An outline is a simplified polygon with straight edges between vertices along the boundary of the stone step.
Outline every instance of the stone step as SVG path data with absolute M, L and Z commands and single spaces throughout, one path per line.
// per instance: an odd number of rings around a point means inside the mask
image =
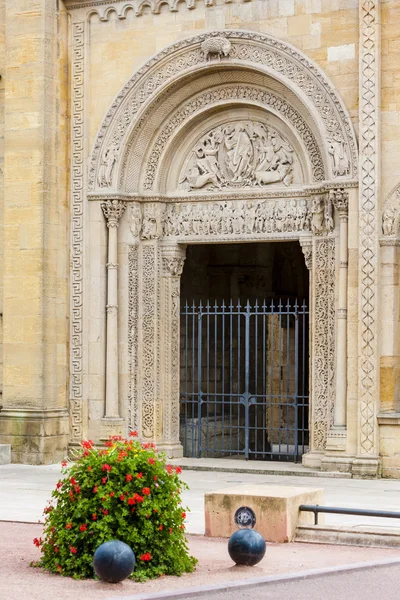
M 371 547 L 384 547 L 388 548 L 395 547 L 400 547 L 400 528 L 390 526 L 384 527 L 375 527 L 367 525 L 345 526 L 321 525 L 299 525 L 296 530 L 294 541 L 297 542 L 321 544 L 328 544 L 358 546 Z
M 12 463 L 11 462 L 11 445 L 7 444 L 0 444 L 0 465 L 4 465 Z

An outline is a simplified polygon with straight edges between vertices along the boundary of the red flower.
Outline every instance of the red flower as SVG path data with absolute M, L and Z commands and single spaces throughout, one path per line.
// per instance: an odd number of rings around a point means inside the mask
M 151 492 L 150 488 L 146 487 L 142 489 L 143 496 L 144 495 L 150 495 Z
M 182 472 L 182 468 L 178 466 L 177 468 L 176 466 L 176 472 L 177 474 L 181 474 Z
M 97 516 L 96 513 L 93 513 L 92 515 L 92 519 L 93 521 L 97 520 Z
M 129 436 L 133 437 L 137 437 L 138 436 L 138 432 L 136 431 L 131 431 L 129 434 Z
M 139 494 L 135 493 L 134 496 L 134 500 L 135 498 L 136 502 L 140 503 L 144 501 L 144 497 L 140 496 Z
M 163 530 L 163 525 L 160 525 L 159 528 L 159 530 Z
M 36 547 L 40 547 L 40 546 L 42 543 L 42 539 L 40 538 L 35 537 L 33 540 L 33 542 Z
M 128 498 L 128 505 L 134 505 L 136 502 L 134 498 L 132 497 L 130 498 Z
M 148 461 L 149 464 L 154 465 L 155 463 L 155 459 L 153 458 L 149 458 Z
M 151 559 L 151 554 L 148 552 L 144 554 L 139 557 L 140 560 L 145 561 L 150 561 Z
M 158 478 L 157 474 L 156 477 L 155 475 L 153 479 L 155 482 Z
M 62 487 L 63 483 L 64 482 L 60 481 L 56 484 L 57 491 L 58 490 Z
M 114 492 L 110 492 L 109 496 L 112 497 L 114 497 L 115 493 Z
M 102 497 L 101 500 L 103 502 L 107 499 L 104 497 Z
M 54 546 L 54 552 L 57 553 L 59 552 L 59 548 L 56 546 Z
M 97 493 L 98 489 L 98 486 L 94 486 L 93 491 L 93 493 Z
M 111 471 L 112 469 L 112 467 L 108 464 L 106 463 L 102 465 L 102 471 Z
M 125 495 L 121 494 L 123 495 L 120 495 L 119 499 L 122 501 L 126 500 L 125 499 Z
M 87 530 L 87 525 L 85 524 L 80 525 L 80 528 L 79 528 L 81 532 L 83 532 Z
M 173 530 L 171 527 L 169 530 L 169 534 L 172 534 Z
M 61 565 L 57 565 L 57 567 L 56 567 L 59 572 L 62 572 L 62 568 Z
M 186 512 L 182 512 L 181 517 L 182 515 L 182 519 L 186 519 Z
M 71 553 L 75 554 L 77 553 L 77 549 L 74 547 L 72 546 L 68 549 L 70 549 Z
M 114 443 L 112 440 L 107 440 L 109 441 L 106 441 L 104 445 L 107 447 L 113 447 Z
M 76 486 L 75 486 L 74 490 L 76 494 L 79 494 L 81 490 L 80 486 L 78 485 Z
M 73 476 L 70 480 L 70 481 L 73 486 L 77 485 L 77 482 L 75 478 Z
M 105 478 L 102 478 L 102 483 L 103 485 L 107 483 L 107 477 L 103 477 Z
M 91 449 L 93 446 L 93 441 L 91 440 L 81 441 L 81 446 L 86 449 Z
M 83 453 L 83 456 L 88 456 L 89 455 L 89 451 L 87 450 L 86 449 Z
M 143 478 L 143 472 L 142 474 L 141 472 L 137 474 L 136 477 L 136 478 L 140 479 Z
M 71 524 L 73 523 L 67 523 L 66 525 L 66 529 L 71 529 L 73 525 Z
M 90 465 L 87 469 L 87 471 L 91 472 L 92 471 L 92 467 Z
M 108 510 L 104 509 L 101 509 L 101 510 L 104 515 L 108 515 L 109 513 L 108 514 Z
M 125 478 L 127 482 L 130 482 L 133 478 L 134 477 L 130 474 L 127 474 Z
M 166 465 L 166 469 L 169 474 L 172 474 L 173 470 L 173 466 L 171 465 Z
M 67 466 L 67 462 L 65 461 L 64 460 L 61 464 L 62 467 L 66 467 Z

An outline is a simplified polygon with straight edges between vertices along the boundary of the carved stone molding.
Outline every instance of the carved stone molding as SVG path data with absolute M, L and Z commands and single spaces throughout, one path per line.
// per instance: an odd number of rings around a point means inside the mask
M 84 186 L 85 156 L 84 137 L 84 66 L 85 22 L 74 22 L 72 26 L 72 46 L 71 101 L 72 105 L 71 128 L 71 143 L 72 147 L 71 168 L 72 177 L 71 186 L 71 287 L 71 343 L 70 366 L 70 399 L 71 443 L 79 443 L 85 436 L 85 427 L 83 415 L 84 388 L 83 345 L 83 311 L 84 277 L 83 271 L 84 259 Z
M 137 244 L 129 247 L 128 259 L 129 277 L 129 300 L 128 323 L 128 350 L 129 372 L 128 404 L 127 408 L 128 416 L 128 427 L 131 432 L 133 430 L 140 431 L 140 410 L 138 392 L 139 349 L 138 334 L 139 304 L 139 253 Z
M 105 22 L 109 21 L 111 14 L 116 13 L 118 19 L 123 20 L 127 18 L 129 11 L 133 11 L 136 17 L 141 17 L 148 8 L 152 14 L 160 14 L 162 5 L 166 4 L 171 12 L 178 12 L 178 5 L 181 0 L 131 0 L 129 3 L 124 0 L 81 0 L 80 2 L 75 0 L 66 0 L 65 3 L 69 11 L 70 10 L 85 8 L 91 8 L 100 6 L 104 6 L 104 9 L 98 9 L 96 12 L 101 21 Z M 216 4 L 215 0 L 185 0 L 186 8 L 190 10 L 195 9 L 196 3 L 204 2 L 206 7 L 211 7 Z M 251 0 L 224 0 L 225 4 L 251 2 Z M 124 6 L 119 6 L 122 2 Z M 96 13 L 91 12 L 92 15 Z
M 191 71 L 198 65 L 208 64 L 201 47 L 206 40 L 222 36 L 229 40 L 232 48 L 228 56 L 220 61 L 232 65 L 252 64 L 255 69 L 277 75 L 280 80 L 283 76 L 290 86 L 298 90 L 298 96 L 307 96 L 307 103 L 324 129 L 321 134 L 324 139 L 334 139 L 336 146 L 325 151 L 330 158 L 332 175 L 335 179 L 340 171 L 344 156 L 348 156 L 350 164 L 347 177 L 354 177 L 357 173 L 357 146 L 353 128 L 348 113 L 331 84 L 319 68 L 301 52 L 284 42 L 260 33 L 235 30 L 228 30 L 199 35 L 176 43 L 163 50 L 144 65 L 127 83 L 116 97 L 101 126 L 95 142 L 89 173 L 88 189 L 93 190 L 111 147 L 119 147 L 119 155 L 126 144 L 126 138 L 132 124 L 137 120 L 144 102 L 151 97 L 155 98 L 160 90 Z
M 377 454 L 376 425 L 376 402 L 379 397 L 379 358 L 377 334 L 378 322 L 378 304 L 377 258 L 379 251 L 378 231 L 379 199 L 378 195 L 379 183 L 379 154 L 380 150 L 379 129 L 380 98 L 379 81 L 380 28 L 380 0 L 365 0 L 360 3 L 360 160 L 359 245 L 360 249 L 359 264 L 359 285 L 360 295 L 359 322 L 360 326 L 359 367 L 359 408 L 360 414 L 359 455 L 374 458 Z
M 118 200 L 109 200 L 101 204 L 101 207 L 105 217 L 107 223 L 107 227 L 118 227 L 119 221 L 121 217 L 125 210 L 126 206 L 125 202 Z

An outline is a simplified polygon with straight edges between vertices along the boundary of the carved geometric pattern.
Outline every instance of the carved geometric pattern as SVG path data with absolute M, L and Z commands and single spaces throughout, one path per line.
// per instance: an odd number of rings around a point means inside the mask
M 129 266 L 129 303 L 128 326 L 128 344 L 129 378 L 128 405 L 127 407 L 128 415 L 128 429 L 139 431 L 140 427 L 140 419 L 138 395 L 138 371 L 139 367 L 138 354 L 138 333 L 139 301 L 139 286 L 138 281 L 139 277 L 138 264 L 138 246 L 136 245 L 129 248 L 128 262 Z
M 204 34 L 177 42 L 164 49 L 138 70 L 117 95 L 101 126 L 95 142 L 89 173 L 88 190 L 94 189 L 99 160 L 111 144 L 120 145 L 147 99 L 156 95 L 159 88 L 171 81 L 176 77 L 192 70 L 196 65 L 205 63 L 206 59 L 200 47 L 205 40 L 214 36 L 222 35 L 230 40 L 232 47 L 228 58 L 221 60 L 231 64 L 250 64 L 262 66 L 271 72 L 292 81 L 314 106 L 325 128 L 323 135 L 343 140 L 347 145 L 351 164 L 350 175 L 355 176 L 357 172 L 357 148 L 352 124 L 344 106 L 338 97 L 333 87 L 318 68 L 308 58 L 293 47 L 280 40 L 254 32 L 228 30 Z
M 326 446 L 327 433 L 333 420 L 333 409 L 335 350 L 335 328 L 334 324 L 335 314 L 335 238 L 319 238 L 315 239 L 314 282 L 313 348 L 312 358 L 314 373 L 314 388 L 312 398 L 312 449 L 323 451 Z
M 85 25 L 82 21 L 72 24 L 72 120 L 71 124 L 72 146 L 72 190 L 71 209 L 72 213 L 71 240 L 71 284 L 72 288 L 71 319 L 70 413 L 71 425 L 71 442 L 82 441 L 84 436 L 83 425 L 83 284 L 84 242 L 83 238 L 84 224 L 84 85 L 84 65 Z
M 360 5 L 360 27 L 361 31 L 360 50 L 360 84 L 361 88 L 360 105 L 360 155 L 361 159 L 360 188 L 360 293 L 361 297 L 360 308 L 360 322 L 361 346 L 359 350 L 360 360 L 359 400 L 360 404 L 360 454 L 372 455 L 376 454 L 375 439 L 375 407 L 377 392 L 377 297 L 377 277 L 376 266 L 379 249 L 378 238 L 378 163 L 379 141 L 378 137 L 379 127 L 379 68 L 377 62 L 379 48 L 380 6 L 379 1 L 367 0 Z
M 277 111 L 294 126 L 304 143 L 312 166 L 312 177 L 314 181 L 323 181 L 325 177 L 324 164 L 318 144 L 310 128 L 298 111 L 284 99 L 267 90 L 254 86 L 242 86 L 223 87 L 203 93 L 192 99 L 175 113 L 164 127 L 155 142 L 146 167 L 146 173 L 143 186 L 146 190 L 153 189 L 156 172 L 163 150 L 174 131 L 194 113 L 206 107 L 224 100 L 232 100 L 239 99 L 257 103 Z M 125 155 L 124 162 L 121 172 L 121 180 L 123 179 L 126 166 L 126 160 L 129 155 L 129 146 Z
M 142 354 L 141 377 L 141 432 L 143 437 L 148 438 L 153 438 L 155 434 L 155 399 L 157 386 L 156 381 L 155 362 L 159 360 L 156 354 L 155 340 L 156 338 L 156 321 L 158 313 L 158 304 L 156 296 L 156 256 L 157 250 L 156 245 L 143 245 L 142 252 L 141 277 L 142 287 L 141 311 L 142 329 L 142 338 L 141 342 Z

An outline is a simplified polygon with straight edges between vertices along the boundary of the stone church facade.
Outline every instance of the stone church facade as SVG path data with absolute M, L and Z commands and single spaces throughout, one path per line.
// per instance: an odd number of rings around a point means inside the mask
M 54 463 L 85 439 L 99 440 L 134 429 L 174 457 L 182 456 L 182 306 L 186 256 L 196 252 L 197 269 L 205 247 L 221 253 L 213 266 L 216 281 L 223 277 L 222 254 L 230 248 L 271 249 L 298 248 L 305 273 L 310 321 L 307 337 L 307 446 L 301 461 L 311 468 L 352 473 L 356 477 L 400 477 L 399 247 L 400 243 L 400 82 L 398 78 L 400 1 L 379 0 L 37 0 L 0 0 L 0 179 L 2 387 L 0 443 L 11 444 L 13 462 Z M 233 282 L 231 264 L 229 294 L 238 294 L 244 271 Z M 190 290 L 196 286 L 195 275 L 187 274 Z M 262 295 L 266 284 L 258 283 L 257 293 Z M 268 260 L 255 274 L 266 273 Z

